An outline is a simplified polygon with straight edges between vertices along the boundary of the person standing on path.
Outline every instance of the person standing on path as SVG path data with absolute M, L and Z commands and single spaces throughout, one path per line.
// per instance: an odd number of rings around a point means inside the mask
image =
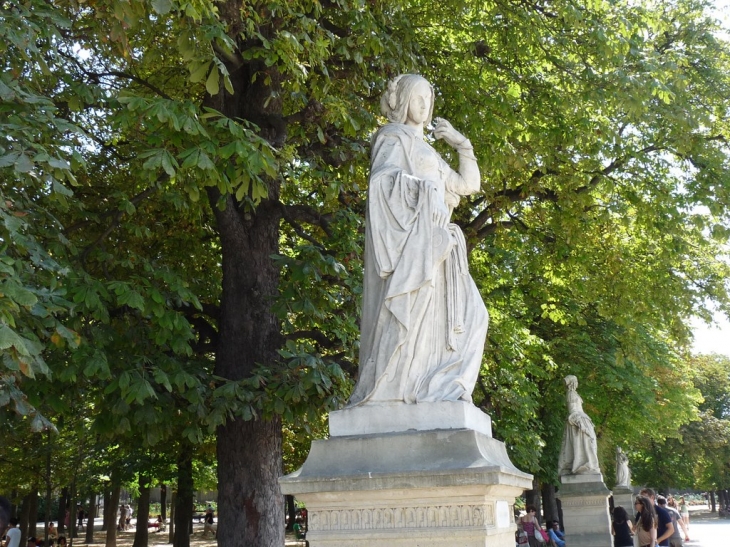
M 635 531 L 638 538 L 638 547 L 653 547 L 656 545 L 657 533 L 657 521 L 653 503 L 650 499 L 642 495 L 636 498 L 634 507 L 637 513 Z
M 20 547 L 21 535 L 21 531 L 17 526 L 19 522 L 17 518 L 10 518 L 10 526 L 6 533 L 6 540 L 4 546 L 7 547 Z
M 611 528 L 611 532 L 614 538 L 613 543 L 613 547 L 633 547 L 633 527 L 626 511 L 621 505 L 614 508 L 613 515 L 613 519 Z
M 669 538 L 674 534 L 674 525 L 672 524 L 669 512 L 663 507 L 658 506 L 656 503 L 656 492 L 650 488 L 643 488 L 640 493 L 643 496 L 649 498 L 654 505 L 654 509 L 657 516 L 657 537 L 656 542 L 661 547 L 669 547 Z

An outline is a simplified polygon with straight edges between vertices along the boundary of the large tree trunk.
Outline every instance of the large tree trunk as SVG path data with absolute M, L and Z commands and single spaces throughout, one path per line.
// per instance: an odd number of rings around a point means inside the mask
M 150 498 L 150 480 L 148 476 L 140 475 L 139 480 L 139 491 L 140 495 L 138 500 L 137 517 L 137 522 L 134 540 L 133 547 L 147 547 L 148 544 L 149 532 L 148 524 L 149 520 Z
M 91 544 L 95 543 L 94 536 L 94 523 L 96 516 L 97 494 L 92 494 L 89 499 L 89 505 L 87 514 L 86 531 L 85 541 L 87 544 Z
M 268 179 L 268 197 L 253 210 L 239 205 L 230 195 L 225 198 L 226 207 L 222 212 L 216 205 L 221 195 L 214 186 L 207 192 L 218 222 L 223 259 L 223 290 L 219 328 L 220 335 L 216 357 L 215 374 L 231 380 L 239 380 L 250 375 L 258 363 L 275 366 L 281 344 L 281 327 L 270 306 L 278 291 L 279 271 L 270 257 L 278 252 L 280 209 L 279 202 L 279 181 Z M 284 544 L 284 499 L 279 489 L 278 480 L 281 474 L 281 420 L 277 417 L 270 420 L 254 419 L 247 421 L 237 418 L 218 428 L 217 434 L 218 470 L 218 542 L 229 547 L 268 547 Z M 280 77 L 273 68 L 251 61 L 239 69 L 230 66 L 235 95 L 224 92 L 212 99 L 210 105 L 232 118 L 242 118 L 252 121 L 261 127 L 261 134 L 273 142 L 283 138 L 281 131 L 281 102 L 276 98 Z M 223 17 L 235 19 L 240 17 L 240 3 L 230 0 L 220 7 Z M 251 82 L 253 74 L 258 74 L 255 82 Z
M 248 205 L 236 203 L 232 196 L 225 196 L 225 210 L 217 207 L 220 196 L 216 187 L 209 187 L 208 195 L 217 220 L 221 243 L 223 279 L 215 373 L 223 378 L 238 380 L 248 377 L 259 363 L 274 368 L 279 358 L 277 351 L 281 346 L 281 327 L 271 308 L 272 302 L 278 293 L 279 272 L 271 257 L 278 252 L 281 207 L 279 203 L 280 183 L 277 177 L 265 180 L 269 196 L 253 209 Z M 278 482 L 282 467 L 281 422 L 277 416 L 271 420 L 255 419 L 245 421 L 238 417 L 217 429 L 219 527 L 218 543 L 227 547 L 271 547 L 285 544 L 284 505 Z M 286 141 L 286 125 L 282 115 L 281 76 L 275 67 L 268 67 L 259 60 L 243 60 L 239 67 L 236 60 L 222 59 L 228 66 L 235 94 L 224 91 L 208 99 L 207 104 L 230 117 L 251 121 L 259 127 L 261 136 L 278 147 Z M 233 39 L 242 47 L 240 1 L 226 0 L 218 4 L 221 18 L 227 22 Z M 276 18 L 262 11 L 265 23 L 258 28 L 260 33 L 273 37 Z
M 121 486 L 117 481 L 118 480 L 115 476 L 116 472 L 112 471 L 112 483 L 108 511 L 105 506 L 105 512 L 106 538 L 105 547 L 116 547 L 117 532 L 116 527 L 117 514 L 119 507 L 119 502 Z
M 190 528 L 192 523 L 193 505 L 192 449 L 183 443 L 178 458 L 178 487 L 176 505 L 174 512 L 175 526 L 175 530 L 173 540 L 173 547 L 190 547 Z
M 558 510 L 555 485 L 544 483 L 541 490 L 542 494 L 543 513 L 546 522 L 556 520 L 560 521 Z M 562 521 L 561 526 L 562 528 Z

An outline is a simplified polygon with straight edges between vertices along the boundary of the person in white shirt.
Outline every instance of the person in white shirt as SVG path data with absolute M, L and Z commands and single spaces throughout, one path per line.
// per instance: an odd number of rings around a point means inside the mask
M 17 518 L 11 518 L 10 521 L 10 526 L 6 532 L 6 536 L 5 547 L 20 547 L 21 535 L 21 531 L 17 526 L 19 522 Z

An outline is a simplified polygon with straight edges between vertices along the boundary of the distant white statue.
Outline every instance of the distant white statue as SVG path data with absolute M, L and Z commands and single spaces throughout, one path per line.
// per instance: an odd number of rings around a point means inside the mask
M 622 450 L 621 447 L 617 447 L 616 452 L 616 486 L 630 487 L 630 470 L 628 464 L 628 459 L 626 455 Z
M 471 395 L 480 370 L 488 323 L 488 314 L 475 283 L 469 275 L 465 239 L 458 226 L 449 220 L 461 197 L 480 190 L 480 174 L 470 141 L 443 119 L 435 119 L 434 138 L 443 140 L 457 151 L 460 160 L 457 172 L 424 139 L 424 127 L 431 122 L 434 99 L 433 87 L 422 76 L 400 75 L 390 82 L 381 102 L 381 109 L 389 120 L 373 137 L 366 223 L 365 269 L 361 328 L 360 375 L 348 405 L 389 402 L 471 401 Z
M 581 398 L 577 392 L 578 382 L 576 376 L 570 375 L 565 378 L 567 390 L 568 419 L 565 428 L 559 460 L 559 475 L 600 474 L 597 452 L 597 444 L 594 426 L 589 416 L 583 411 Z

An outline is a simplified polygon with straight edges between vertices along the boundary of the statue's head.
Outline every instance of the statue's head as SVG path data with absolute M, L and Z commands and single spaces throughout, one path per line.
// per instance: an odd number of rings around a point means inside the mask
M 578 386 L 578 381 L 576 376 L 572 375 L 567 375 L 564 380 L 566 385 L 569 390 L 576 390 Z
M 386 90 L 381 99 L 381 112 L 387 117 L 390 122 L 397 123 L 405 123 L 407 119 L 409 106 L 412 96 L 425 88 L 430 90 L 430 106 L 428 115 L 425 125 L 427 125 L 431 122 L 433 111 L 434 96 L 433 89 L 429 82 L 420 75 L 412 74 L 404 74 L 396 77 L 389 82 Z

